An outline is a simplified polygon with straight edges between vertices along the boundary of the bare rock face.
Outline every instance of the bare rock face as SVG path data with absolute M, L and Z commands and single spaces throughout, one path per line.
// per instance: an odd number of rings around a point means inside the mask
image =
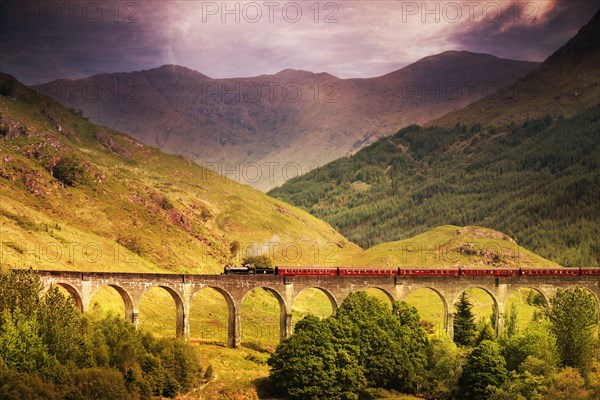
M 250 78 L 214 79 L 184 67 L 169 65 L 154 69 L 128 73 L 101 74 L 75 81 L 58 80 L 34 88 L 55 98 L 71 109 L 81 110 L 90 120 L 130 134 L 141 141 L 171 153 L 183 155 L 230 178 L 263 190 L 271 189 L 287 180 L 340 157 L 352 154 L 382 136 L 392 134 L 403 127 L 415 123 L 422 124 L 467 105 L 511 83 L 530 72 L 537 64 L 503 59 L 484 54 L 451 51 L 423 59 L 402 69 L 380 77 L 364 79 L 341 79 L 329 74 L 288 69 L 273 75 L 262 75 Z
M 489 229 L 478 227 L 468 226 L 457 230 L 456 233 L 457 236 L 470 236 L 475 238 L 490 239 L 497 239 L 507 241 L 516 244 L 515 240 L 503 233 Z

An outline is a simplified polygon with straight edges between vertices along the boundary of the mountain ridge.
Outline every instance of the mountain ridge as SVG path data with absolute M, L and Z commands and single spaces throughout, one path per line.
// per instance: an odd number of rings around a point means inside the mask
M 353 79 L 341 79 L 325 72 L 317 73 L 306 71 L 286 69 L 274 74 L 255 77 L 214 79 L 188 68 L 169 65 L 142 71 L 98 75 L 75 81 L 58 81 L 36 86 L 36 90 L 52 96 L 70 108 L 79 109 L 94 122 L 128 133 L 145 143 L 156 146 L 169 153 L 185 155 L 222 173 L 229 163 L 242 169 L 239 181 L 263 190 L 276 186 L 289 178 L 339 157 L 351 154 L 382 136 L 388 135 L 411 123 L 422 123 L 463 106 L 485 95 L 487 91 L 506 86 L 532 69 L 537 63 L 501 59 L 494 56 L 465 52 L 447 52 L 438 57 L 428 58 L 438 68 L 435 73 L 413 67 L 420 61 L 380 77 Z M 245 167 L 255 168 L 256 163 L 262 168 L 257 179 L 245 179 L 241 175 Z M 427 95 L 427 87 L 434 87 L 434 97 Z M 462 88 L 465 81 L 474 88 Z M 85 91 L 98 94 L 92 99 Z M 455 63 L 447 61 L 449 57 L 458 59 Z

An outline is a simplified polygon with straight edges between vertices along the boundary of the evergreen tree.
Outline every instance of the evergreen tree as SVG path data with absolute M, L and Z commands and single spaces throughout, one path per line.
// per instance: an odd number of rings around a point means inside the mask
M 518 312 L 516 304 L 512 303 L 506 320 L 505 333 L 508 337 L 514 336 L 518 331 Z
M 485 340 L 494 341 L 496 338 L 496 334 L 489 320 L 485 319 L 479 323 L 477 336 L 475 340 L 475 345 L 479 344 Z
M 563 365 L 576 368 L 583 372 L 588 370 L 595 356 L 598 338 L 597 331 L 598 310 L 594 296 L 587 290 L 578 287 L 565 290 L 559 289 L 555 297 L 551 299 L 551 307 L 548 314 L 551 325 L 551 331 L 556 336 L 559 353 Z
M 487 340 L 480 343 L 471 353 L 468 357 L 461 376 L 459 380 L 460 395 L 460 399 L 467 400 L 486 400 L 494 392 L 496 388 L 500 388 L 509 378 L 504 359 L 500 353 L 499 346 L 495 343 Z
M 459 300 L 456 305 L 456 312 L 453 319 L 454 325 L 454 341 L 459 344 L 465 346 L 469 346 L 473 344 L 475 340 L 477 332 L 476 328 L 475 319 L 472 310 L 472 305 L 465 291 L 459 296 Z

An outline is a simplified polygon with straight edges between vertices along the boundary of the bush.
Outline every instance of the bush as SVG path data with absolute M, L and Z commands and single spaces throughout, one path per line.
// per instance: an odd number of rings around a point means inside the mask
M 15 85 L 13 81 L 11 80 L 4 79 L 0 84 L 0 95 L 7 97 L 11 97 L 14 94 L 15 90 Z
M 60 159 L 52 169 L 52 174 L 54 177 L 68 186 L 74 186 L 78 183 L 82 183 L 85 177 L 85 170 L 78 159 L 74 157 L 68 156 Z
M 21 373 L 0 367 L 0 399 L 15 400 L 56 400 L 63 399 L 62 395 L 55 385 L 45 381 L 35 374 Z
M 161 208 L 167 211 L 168 211 L 174 208 L 173 204 L 172 203 L 168 197 L 164 196 L 163 197 L 160 203 Z
M 113 369 L 99 368 L 87 368 L 73 372 L 73 379 L 74 383 L 69 393 L 64 397 L 68 400 L 85 400 L 89 399 L 102 400 L 128 400 L 132 398 L 127 390 L 123 376 L 119 371 Z

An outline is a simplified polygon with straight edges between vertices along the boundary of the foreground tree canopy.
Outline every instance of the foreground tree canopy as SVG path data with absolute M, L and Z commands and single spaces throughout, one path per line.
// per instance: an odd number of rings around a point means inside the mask
M 551 303 L 553 307 L 548 313 L 542 307 L 521 330 L 516 324 L 516 308 L 510 312 L 508 328 L 497 338 L 487 317 L 476 323 L 467 294 L 459 298 L 454 322 L 460 333 L 452 339 L 441 333 L 428 336 L 415 308 L 402 302 L 396 302 L 391 310 L 378 300 L 361 292 L 351 293 L 333 316 L 322 320 L 311 315 L 299 322 L 293 335 L 281 343 L 268 361 L 271 368 L 270 380 L 277 394 L 290 399 L 348 399 L 379 398 L 379 388 L 413 394 L 430 400 L 567 400 L 600 398 L 600 363 L 594 363 L 597 338 L 597 307 L 592 294 L 578 287 L 558 293 Z
M 180 393 L 188 391 L 199 383 L 201 368 L 193 352 L 187 344 L 177 340 L 157 339 L 136 329 L 132 323 L 116 317 L 96 318 L 81 314 L 75 307 L 71 298 L 65 297 L 55 286 L 43 292 L 39 276 L 29 270 L 0 271 L 0 399 L 102 399 L 111 400 L 149 398 L 153 396 L 174 397 Z
M 378 300 L 360 291 L 349 295 L 335 315 L 324 320 L 309 316 L 297 324 L 295 334 L 282 342 L 268 361 L 272 369 L 271 380 L 278 391 L 292 399 L 358 399 L 365 391 L 368 385 L 411 392 L 416 392 L 427 361 L 425 352 L 428 342 L 426 331 L 420 324 L 417 310 L 405 303 L 395 303 L 392 311 Z

